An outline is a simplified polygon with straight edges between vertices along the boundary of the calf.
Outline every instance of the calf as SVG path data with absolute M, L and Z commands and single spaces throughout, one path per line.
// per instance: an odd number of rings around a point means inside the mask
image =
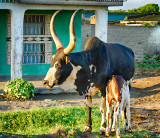
M 126 123 L 124 120 L 124 115 L 122 119 L 123 121 L 123 125 L 125 128 L 127 123 L 128 124 L 128 128 L 126 129 L 131 132 L 130 114 L 130 99 L 129 86 L 128 86 L 126 81 L 124 80 L 122 76 L 118 75 L 114 75 L 116 76 L 112 76 L 111 80 L 108 83 L 106 89 L 106 98 L 107 114 L 107 121 L 106 136 L 109 136 L 109 128 L 110 112 L 111 104 L 114 100 L 115 104 L 114 111 L 114 120 L 116 120 L 117 122 L 117 129 L 116 133 L 117 137 L 120 137 L 120 130 L 119 125 L 121 114 L 121 110 L 123 114 L 125 109 L 126 109 L 126 114 L 125 114 L 127 117 Z M 114 130 L 115 125 L 115 121 L 113 123 L 112 130 Z

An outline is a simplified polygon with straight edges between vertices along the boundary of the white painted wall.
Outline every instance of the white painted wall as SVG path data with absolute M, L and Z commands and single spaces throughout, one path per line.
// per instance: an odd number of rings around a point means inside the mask
M 107 36 L 108 22 L 108 10 L 106 9 L 97 9 L 95 12 L 95 19 L 96 17 L 95 21 L 96 19 L 95 30 L 95 36 L 96 36 L 100 39 L 105 42 L 107 42 Z
M 96 16 L 96 31 L 95 35 L 101 39 L 102 41 L 107 42 L 107 32 L 108 20 L 107 22 L 108 16 L 108 10 L 107 6 L 103 6 L 99 7 L 100 6 L 86 5 L 51 5 L 31 4 L 23 4 L 17 3 L 13 4 L 7 3 L 1 3 L 0 5 L 0 9 L 7 9 L 11 11 L 11 79 L 20 78 L 22 78 L 22 66 L 23 46 L 23 22 L 24 14 L 26 10 L 56 10 L 60 9 L 69 10 L 75 10 L 79 9 L 88 10 L 95 10 Z
M 18 7 L 14 9 L 11 12 L 11 29 L 12 27 L 11 32 L 11 79 L 20 78 L 22 78 L 22 61 L 23 57 L 22 59 L 23 53 L 23 21 L 24 17 L 25 9 L 22 8 L 22 7 Z

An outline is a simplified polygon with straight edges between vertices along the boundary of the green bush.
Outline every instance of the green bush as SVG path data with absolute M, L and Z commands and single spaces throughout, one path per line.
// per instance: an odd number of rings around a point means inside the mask
M 154 59 L 158 62 L 160 62 L 160 53 L 158 56 L 157 54 L 153 56 L 153 60 Z
M 156 54 L 151 57 L 152 56 L 145 56 L 143 57 L 145 58 L 141 61 L 143 62 L 143 60 L 145 61 L 148 62 L 146 61 L 151 61 L 155 63 L 160 62 L 160 54 L 158 55 Z
M 4 94 L 8 94 L 11 98 L 12 97 L 20 99 L 28 99 L 34 96 L 34 86 L 33 84 L 28 82 L 23 79 L 16 78 L 18 79 L 8 81 L 5 85 Z
M 142 26 L 147 27 L 152 26 L 150 27 L 155 27 L 157 25 L 154 23 L 143 23 Z

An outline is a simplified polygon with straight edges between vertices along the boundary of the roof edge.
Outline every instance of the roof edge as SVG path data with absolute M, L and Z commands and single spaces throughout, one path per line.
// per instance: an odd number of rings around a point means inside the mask
M 95 6 L 123 6 L 123 0 L 119 0 L 115 1 L 116 0 L 112 1 L 101 1 L 103 2 L 97 1 L 91 1 L 77 0 L 73 0 L 75 1 L 71 0 L 66 1 L 64 0 L 60 0 L 56 1 L 50 0 L 43 1 L 45 0 L 14 0 L 17 1 L 19 3 L 34 4 L 38 4 L 53 5 L 58 5 L 56 4 L 61 5 L 67 5 L 65 4 L 70 5 L 80 5 Z

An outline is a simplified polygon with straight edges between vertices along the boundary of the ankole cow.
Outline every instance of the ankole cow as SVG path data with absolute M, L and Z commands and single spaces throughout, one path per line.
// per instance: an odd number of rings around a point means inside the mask
M 67 47 L 65 49 L 55 30 L 55 21 L 57 14 L 62 10 L 57 10 L 53 15 L 51 19 L 50 26 L 50 30 L 57 49 L 55 54 L 52 58 L 51 65 L 46 76 L 43 81 L 44 87 L 51 88 L 57 85 L 65 91 L 75 89 L 80 96 L 84 95 L 86 100 L 87 111 L 88 113 L 87 122 L 85 127 L 85 131 L 91 131 L 92 129 L 91 111 L 92 107 L 92 96 L 96 94 L 97 91 L 101 91 L 102 95 L 101 104 L 102 121 L 101 124 L 100 133 L 103 132 L 106 125 L 104 117 L 105 115 L 104 108 L 106 108 L 106 99 L 105 101 L 106 93 L 106 86 L 109 79 L 114 75 L 122 75 L 126 81 L 131 79 L 134 73 L 134 54 L 132 50 L 120 44 L 114 43 L 106 43 L 102 41 L 96 37 L 91 37 L 87 42 L 85 46 L 85 50 L 81 52 L 71 53 L 71 51 L 75 48 L 76 44 L 76 36 L 74 26 L 74 20 L 76 15 L 79 10 L 76 10 L 73 14 L 70 21 L 69 31 L 70 35 L 70 41 Z

